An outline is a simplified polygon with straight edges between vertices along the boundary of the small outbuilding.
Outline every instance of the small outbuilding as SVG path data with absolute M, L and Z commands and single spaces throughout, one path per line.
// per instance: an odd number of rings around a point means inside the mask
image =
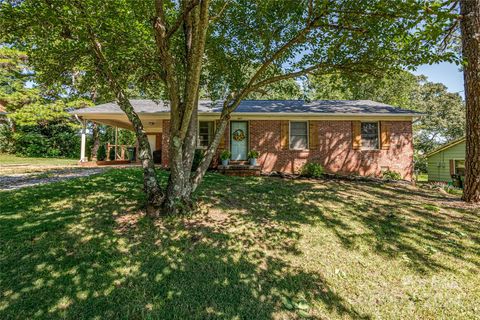
M 428 180 L 434 182 L 452 182 L 452 175 L 463 177 L 465 173 L 466 140 L 464 136 L 463 138 L 453 141 L 440 147 L 426 155 L 428 164 Z

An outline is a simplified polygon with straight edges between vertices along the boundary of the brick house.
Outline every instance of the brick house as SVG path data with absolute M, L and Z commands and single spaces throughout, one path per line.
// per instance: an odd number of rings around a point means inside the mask
M 405 180 L 411 180 L 413 172 L 413 147 L 412 122 L 421 115 L 416 112 L 402 109 L 372 101 L 362 100 L 351 101 L 341 100 L 325 100 L 308 102 L 300 100 L 244 100 L 232 115 L 218 150 L 229 149 L 232 154 L 232 161 L 246 161 L 248 150 L 257 150 L 260 154 L 258 163 L 262 171 L 267 172 L 273 171 L 291 173 L 297 172 L 307 162 L 317 162 L 323 165 L 326 171 L 332 173 L 380 176 L 384 170 L 397 171 Z M 168 168 L 168 152 L 169 110 L 168 103 L 145 100 L 131 100 L 143 123 L 153 150 L 161 150 L 161 165 Z M 90 108 L 77 110 L 73 112 L 79 118 L 121 128 L 132 129 L 126 117 L 115 103 L 107 103 Z M 221 104 L 209 101 L 199 101 L 198 148 L 205 148 L 211 141 L 221 109 Z

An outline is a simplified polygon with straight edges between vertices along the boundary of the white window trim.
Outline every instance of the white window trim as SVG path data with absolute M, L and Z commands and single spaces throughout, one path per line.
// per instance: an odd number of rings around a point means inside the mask
M 196 149 L 201 149 L 205 150 L 208 149 L 208 146 L 201 146 L 200 143 L 200 136 L 199 132 L 200 128 L 200 122 L 213 122 L 212 131 L 213 129 L 213 134 L 215 134 L 216 124 L 217 123 L 213 120 L 198 120 L 197 123 L 197 140 Z
M 309 150 L 309 121 L 307 120 L 290 120 L 289 123 L 289 133 L 288 131 L 289 138 L 288 142 L 289 146 L 289 150 L 300 151 L 304 151 Z M 293 122 L 305 122 L 306 124 L 306 141 L 307 139 L 306 148 L 304 149 L 297 149 L 291 148 L 291 123 Z
M 362 128 L 361 126 L 360 128 L 361 146 L 361 150 L 364 151 L 380 151 L 381 149 L 381 130 L 380 125 L 381 125 L 380 121 L 361 121 L 361 124 L 366 123 L 377 123 L 377 134 L 378 144 L 378 148 L 368 149 L 363 147 Z

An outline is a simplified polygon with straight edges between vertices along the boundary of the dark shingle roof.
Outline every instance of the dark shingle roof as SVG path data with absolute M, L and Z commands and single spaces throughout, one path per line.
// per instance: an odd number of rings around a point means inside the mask
M 397 115 L 417 116 L 422 115 L 417 112 L 400 108 L 369 100 L 317 100 L 308 102 L 303 100 L 243 100 L 237 108 L 234 113 L 269 113 L 276 114 L 280 113 L 313 114 L 364 115 Z M 134 108 L 137 113 L 162 113 L 169 112 L 170 108 L 167 101 L 137 100 L 130 100 Z M 113 114 L 122 112 L 115 102 L 110 102 L 93 107 L 76 110 L 71 113 L 80 115 L 104 113 Z M 199 103 L 199 113 L 217 113 L 221 112 L 222 106 L 222 101 L 215 101 L 201 100 Z

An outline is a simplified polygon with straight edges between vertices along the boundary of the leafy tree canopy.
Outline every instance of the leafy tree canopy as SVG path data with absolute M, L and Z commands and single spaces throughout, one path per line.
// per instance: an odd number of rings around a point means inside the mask
M 458 16 L 446 5 L 438 2 L 349 0 L 339 1 L 277 1 L 217 0 L 210 3 L 210 20 L 206 42 L 205 61 L 202 83 L 212 98 L 223 98 L 246 87 L 252 76 L 266 60 L 273 60 L 261 77 L 265 79 L 315 67 L 327 71 L 335 68 L 361 72 L 378 68 L 391 68 L 444 60 L 455 60 L 455 52 L 434 52 L 445 26 Z M 85 86 L 84 93 L 91 86 L 101 87 L 109 85 L 98 76 L 100 63 L 91 50 L 91 35 L 98 38 L 108 62 L 117 80 L 125 86 L 138 85 L 142 88 L 140 94 L 169 98 L 163 90 L 165 72 L 159 63 L 152 21 L 156 15 L 154 1 L 113 0 L 109 1 L 24 0 L 20 1 L 3 1 L 1 8 L 1 26 L 6 32 L 5 40 L 24 47 L 36 69 L 41 72 L 37 80 L 46 84 L 58 83 L 64 86 Z M 174 69 L 179 80 L 187 78 L 185 61 L 184 34 L 177 32 L 181 9 L 181 3 L 166 0 L 160 2 L 164 5 L 166 21 L 172 26 L 169 32 Z M 72 73 L 83 76 L 81 83 L 73 83 Z
M 28 56 L 23 52 L 11 47 L 3 46 L 0 50 L 0 98 L 2 105 L 6 106 L 8 122 L 2 122 L 0 130 L 0 152 L 18 153 L 27 156 L 53 156 L 76 157 L 79 149 L 79 139 L 78 135 L 79 123 L 67 112 L 74 108 L 80 108 L 92 105 L 91 101 L 73 96 L 67 96 L 63 93 L 41 86 L 36 86 L 36 79 L 37 75 L 28 63 Z
M 39 91 L 34 88 L 28 87 L 27 83 L 32 80 L 32 73 L 27 64 L 27 57 L 25 53 L 16 49 L 3 46 L 0 46 L 0 100 L 6 107 L 7 111 L 13 111 L 29 103 L 35 102 L 39 97 Z

